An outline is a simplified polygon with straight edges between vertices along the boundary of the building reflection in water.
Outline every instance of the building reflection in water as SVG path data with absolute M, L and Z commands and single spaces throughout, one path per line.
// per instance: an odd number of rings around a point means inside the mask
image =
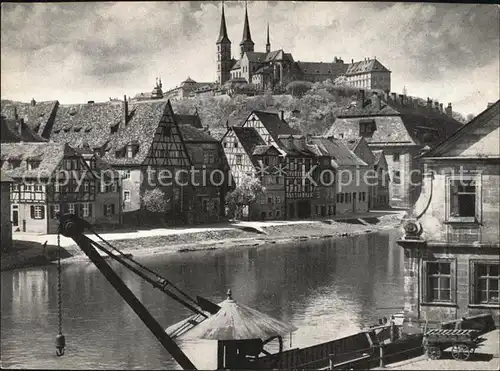
M 49 296 L 48 287 L 49 282 L 48 277 L 48 272 L 44 270 L 17 270 L 13 272 L 12 283 L 12 316 L 13 320 L 22 323 L 26 317 L 34 319 L 43 326 L 47 325 Z

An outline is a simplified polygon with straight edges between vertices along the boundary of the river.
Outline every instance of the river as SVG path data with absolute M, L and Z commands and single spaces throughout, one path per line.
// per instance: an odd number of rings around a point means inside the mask
M 391 313 L 387 308 L 403 306 L 403 251 L 395 242 L 402 232 L 394 230 L 334 240 L 316 240 L 287 245 L 278 244 L 255 247 L 235 247 L 231 249 L 159 255 L 137 259 L 166 277 L 192 296 L 201 295 L 217 303 L 225 299 L 225 293 L 229 287 L 235 300 L 277 318 L 293 323 L 298 329 L 284 346 L 303 347 L 349 335 Z M 57 270 L 54 266 L 1 272 L 1 368 L 94 369 L 169 369 L 179 367 L 91 262 L 78 262 L 63 266 L 62 276 L 63 292 L 63 333 L 66 337 L 66 355 L 56 358 L 54 341 L 57 334 Z M 112 265 L 151 313 L 165 328 L 188 316 L 190 312 L 179 304 L 146 283 L 114 261 Z M 216 341 L 192 340 L 178 343 L 199 369 L 212 369 L 216 368 Z

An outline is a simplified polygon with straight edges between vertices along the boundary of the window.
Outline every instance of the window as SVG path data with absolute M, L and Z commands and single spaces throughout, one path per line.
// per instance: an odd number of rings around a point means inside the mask
M 75 204 L 69 203 L 71 204 L 67 204 L 68 212 L 72 214 L 75 214 Z
M 240 155 L 236 155 L 235 157 L 236 163 L 237 165 L 241 165 L 242 163 L 242 155 L 238 154 Z
M 45 215 L 45 207 L 40 205 L 36 205 L 38 206 L 31 206 L 30 210 L 31 212 L 31 218 L 34 219 L 44 219 Z
M 208 200 L 204 199 L 202 202 L 202 211 L 204 212 L 208 212 Z
M 393 183 L 396 184 L 400 184 L 401 180 L 400 179 L 400 171 L 393 171 Z
M 123 191 L 123 201 L 126 202 L 130 202 L 130 191 Z
M 28 161 L 27 164 L 27 170 L 33 170 L 38 168 L 40 164 L 40 161 Z
M 91 217 L 92 215 L 92 204 L 88 203 L 84 203 L 80 204 L 80 211 L 81 209 L 80 215 L 83 217 Z
M 235 142 L 234 144 L 234 148 L 238 148 L 238 142 Z
M 276 213 L 276 217 L 280 217 L 280 213 L 281 214 L 279 209 L 278 211 L 277 209 Z
M 423 277 L 426 281 L 423 287 L 424 302 L 454 302 L 454 268 L 451 261 L 429 261 L 424 263 L 423 268 Z
M 400 154 L 398 153 L 394 153 L 393 156 L 393 161 L 395 162 L 399 162 L 400 160 Z
M 270 205 L 272 202 L 272 197 L 268 197 L 267 200 L 267 201 Z
M 105 204 L 104 207 L 104 216 L 110 216 L 114 215 L 115 211 L 115 205 L 113 204 Z
M 474 179 L 454 179 L 450 181 L 450 193 L 451 197 L 450 204 L 450 217 L 475 217 L 476 213 L 476 185 Z
M 276 196 L 275 198 L 275 202 L 278 204 L 281 203 L 281 199 L 280 196 Z
M 472 262 L 471 267 L 472 279 L 471 292 L 471 304 L 488 304 L 499 305 L 499 280 L 500 282 L 499 268 L 500 264 L 497 262 Z
M 124 179 L 129 179 L 130 177 L 130 170 L 122 170 L 121 172 L 120 170 L 121 178 Z
M 131 145 L 130 144 L 127 148 L 127 158 L 132 158 L 133 156 L 133 149 Z

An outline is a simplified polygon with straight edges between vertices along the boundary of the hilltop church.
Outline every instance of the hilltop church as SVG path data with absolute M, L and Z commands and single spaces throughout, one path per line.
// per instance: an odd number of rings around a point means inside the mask
M 345 63 L 342 59 L 335 57 L 333 62 L 307 62 L 295 61 L 290 53 L 285 53 L 282 49 L 276 50 L 271 49 L 269 30 L 269 24 L 267 28 L 267 41 L 265 47 L 265 52 L 254 52 L 254 43 L 251 37 L 247 6 L 245 4 L 245 13 L 242 39 L 240 43 L 240 59 L 232 59 L 231 48 L 231 42 L 227 33 L 224 5 L 222 5 L 222 12 L 219 36 L 216 42 L 217 50 L 217 83 L 222 86 L 228 82 L 245 82 L 254 84 L 260 90 L 270 90 L 280 86 L 283 87 L 292 81 L 300 80 L 314 82 L 341 79 L 348 85 L 358 88 L 367 89 L 378 89 L 390 93 L 391 83 L 391 72 L 376 59 L 367 58 L 360 62 Z

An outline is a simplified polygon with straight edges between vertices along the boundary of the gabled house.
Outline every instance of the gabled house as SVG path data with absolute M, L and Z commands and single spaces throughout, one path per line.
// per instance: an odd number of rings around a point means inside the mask
M 0 248 L 2 253 L 7 251 L 11 248 L 12 244 L 12 234 L 11 211 L 11 205 L 10 194 L 11 184 L 13 183 L 13 179 L 8 176 L 0 169 L 0 182 L 1 200 L 0 198 L 1 208 L 0 213 L 1 217 L 0 240 L 1 245 Z
M 426 104 L 417 99 L 392 93 L 384 97 L 375 93 L 371 96 L 365 98 L 365 91 L 361 89 L 356 105 L 352 105 L 342 111 L 329 129 L 325 132 L 323 136 L 351 140 L 363 136 L 371 150 L 383 150 L 387 163 L 391 182 L 389 190 L 391 206 L 406 208 L 410 207 L 416 200 L 420 192 L 421 172 L 419 161 L 415 158 L 427 147 L 433 148 L 442 138 L 447 138 L 459 129 L 462 125 L 451 117 L 452 111 L 451 104 L 444 110 L 443 105 L 428 99 Z
M 405 308 L 418 314 L 420 319 L 432 321 L 444 321 L 486 313 L 491 314 L 498 327 L 500 312 L 499 289 L 500 280 L 499 237 L 500 213 L 499 207 L 500 199 L 500 101 L 497 101 L 459 130 L 425 154 L 421 158 L 425 171 L 421 195 L 411 211 L 405 226 L 405 234 L 398 244 L 404 249 L 405 299 Z
M 383 152 L 382 150 L 378 150 L 376 156 L 375 151 L 372 151 L 364 137 L 360 137 L 353 139 L 343 139 L 344 142 L 350 150 L 370 167 L 366 177 L 366 182 L 369 188 L 368 195 L 368 209 L 380 209 L 389 206 L 387 197 L 389 190 L 390 179 L 387 172 L 387 164 L 385 159 L 381 161 L 380 157 Z
M 246 127 L 235 126 L 227 128 L 229 129 L 221 139 L 222 146 L 231 171 L 231 178 L 234 182 L 235 187 L 239 185 L 241 181 L 241 173 L 259 178 L 263 187 L 265 187 L 265 193 L 243 213 L 253 220 L 280 219 L 284 217 L 285 205 L 285 177 L 284 173 L 279 171 L 281 153 L 273 144 L 266 144 L 254 127 Z
M 96 177 L 84 160 L 76 151 L 66 144 L 43 142 L 26 142 L 22 143 L 1 143 L 1 168 L 13 181 L 10 194 L 11 202 L 12 225 L 15 229 L 23 232 L 40 233 L 56 233 L 59 223 L 55 213 L 61 210 L 65 213 L 74 213 L 93 223 L 100 209 L 96 205 Z
M 54 122 L 56 113 L 59 105 L 59 101 L 50 101 L 36 102 L 33 98 L 30 103 L 12 102 L 2 102 L 1 109 L 2 115 L 8 119 L 17 122 L 21 120 L 35 133 L 44 138 L 48 138 Z
M 17 142 L 46 142 L 47 140 L 36 133 L 30 129 L 23 119 L 18 119 L 17 121 L 13 119 L 9 119 L 1 115 L 0 120 L 0 127 L 1 131 L 0 136 L 0 142 L 8 143 Z
M 290 127 L 288 123 L 284 120 L 284 114 L 282 110 L 279 115 L 275 113 L 258 111 L 252 111 L 241 126 L 255 129 L 263 141 L 267 145 L 273 145 L 280 153 L 280 170 L 285 172 L 285 218 L 307 218 L 311 216 L 313 208 L 311 201 L 313 197 L 314 187 L 314 183 L 310 173 L 314 168 L 316 159 L 314 153 L 306 143 L 306 138 L 297 130 Z
M 364 212 L 368 211 L 368 197 L 369 187 L 366 181 L 366 172 L 370 169 L 368 165 L 350 150 L 344 141 L 332 138 L 316 137 L 311 137 L 311 143 L 326 157 L 330 159 L 331 167 L 335 169 L 334 191 L 335 197 L 335 215 L 346 215 Z

